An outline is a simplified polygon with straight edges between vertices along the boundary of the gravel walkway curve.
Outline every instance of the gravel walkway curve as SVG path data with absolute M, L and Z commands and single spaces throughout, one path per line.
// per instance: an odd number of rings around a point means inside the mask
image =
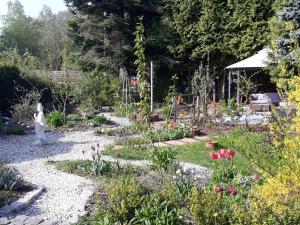
M 47 132 L 46 134 L 49 144 L 42 146 L 36 146 L 32 143 L 35 141 L 35 134 L 30 134 L 23 136 L 8 136 L 0 137 L 0 159 L 5 161 L 8 165 L 17 169 L 26 181 L 43 186 L 48 190 L 28 208 L 18 215 L 14 217 L 0 217 L 0 224 L 28 225 L 45 224 L 54 224 L 65 225 L 74 223 L 78 220 L 78 216 L 85 214 L 85 206 L 87 201 L 94 191 L 93 183 L 85 178 L 70 174 L 65 173 L 57 170 L 51 165 L 47 164 L 47 160 L 70 160 L 91 158 L 91 153 L 90 149 L 91 145 L 99 144 L 99 149 L 103 149 L 106 145 L 111 144 L 116 140 L 113 137 L 99 136 L 94 135 L 92 130 L 86 131 L 66 132 L 62 133 L 58 132 Z M 107 115 L 113 120 L 123 126 L 130 125 L 127 119 L 118 119 L 117 118 Z M 85 150 L 84 154 L 81 152 Z
M 12 217 L 0 217 L 0 224 L 21 225 L 68 225 L 76 222 L 79 216 L 85 214 L 85 206 L 88 199 L 93 194 L 94 188 L 93 183 L 88 179 L 56 170 L 54 166 L 48 164 L 47 161 L 51 160 L 56 161 L 65 160 L 90 159 L 93 152 L 90 147 L 99 144 L 99 150 L 103 149 L 107 145 L 112 144 L 116 141 L 117 137 L 96 136 L 92 130 L 88 131 L 62 132 L 47 132 L 46 134 L 49 144 L 42 146 L 36 146 L 33 144 L 35 139 L 35 134 L 30 134 L 23 136 L 8 136 L 0 137 L 0 160 L 4 160 L 8 165 L 17 169 L 25 180 L 37 185 L 43 186 L 48 190 L 43 194 L 28 208 L 16 216 Z M 187 163 L 180 163 L 181 166 L 187 170 L 193 170 L 199 179 L 207 180 L 210 176 L 212 171 L 204 167 Z M 122 126 L 130 126 L 130 122 L 127 119 L 114 117 L 105 113 L 106 117 Z M 118 160 L 123 164 L 128 163 L 139 166 L 144 166 L 150 163 L 146 160 L 142 161 L 136 161 Z M 103 156 L 103 159 L 114 161 L 117 160 L 109 156 Z

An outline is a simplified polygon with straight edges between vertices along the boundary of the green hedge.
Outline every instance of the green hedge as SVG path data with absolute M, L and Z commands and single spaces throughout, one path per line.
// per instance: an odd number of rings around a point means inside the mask
M 23 93 L 19 91 L 17 91 L 15 87 L 19 86 L 25 89 L 26 90 L 30 90 L 32 87 L 31 83 L 32 84 L 40 90 L 47 88 L 47 84 L 40 78 L 36 77 L 28 77 L 28 81 L 25 79 L 20 75 L 20 71 L 18 68 L 11 66 L 0 66 L 0 112 L 3 112 L 8 111 L 12 104 L 14 104 L 19 98 Z M 51 102 L 52 100 L 51 93 L 49 89 L 46 89 L 43 93 L 43 95 L 41 101 L 44 103 Z
M 18 93 L 15 89 L 15 85 L 19 85 L 26 88 L 27 89 L 31 88 L 30 87 L 29 83 L 20 76 L 20 72 L 17 68 L 9 66 L 4 66 L 0 67 L 0 97 L 1 95 L 0 102 L 0 109 L 1 111 L 5 111 L 11 106 L 12 102 L 15 102 Z

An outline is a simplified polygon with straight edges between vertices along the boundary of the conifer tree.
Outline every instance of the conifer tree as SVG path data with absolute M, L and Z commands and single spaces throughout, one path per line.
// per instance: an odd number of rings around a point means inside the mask
M 288 2 L 287 1 L 281 2 L 282 9 L 278 12 L 277 16 L 273 18 L 270 24 L 272 37 L 271 47 L 272 49 L 272 56 L 271 54 L 272 61 L 270 67 L 271 74 L 273 79 L 276 83 L 278 87 L 285 90 L 289 90 L 288 84 L 288 80 L 295 75 L 299 75 L 300 69 L 300 53 L 299 49 L 300 39 L 300 0 L 292 0 Z

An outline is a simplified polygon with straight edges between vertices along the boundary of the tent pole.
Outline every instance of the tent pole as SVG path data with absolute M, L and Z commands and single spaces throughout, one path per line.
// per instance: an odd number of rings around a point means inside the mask
M 229 69 L 228 80 L 228 100 L 230 100 L 231 96 L 231 71 L 232 73 L 231 69 Z
M 240 102 L 240 71 L 238 68 L 237 77 L 237 94 L 236 101 L 238 105 Z

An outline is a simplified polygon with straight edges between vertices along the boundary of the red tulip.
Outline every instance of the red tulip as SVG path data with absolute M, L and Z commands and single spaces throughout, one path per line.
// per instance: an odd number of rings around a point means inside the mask
M 213 160 L 219 159 L 218 158 L 218 153 L 216 152 L 212 152 L 210 155 L 212 159 Z
M 218 194 L 219 193 L 223 191 L 223 189 L 219 184 L 218 186 L 216 186 L 215 190 Z
M 233 149 L 229 149 L 231 150 L 228 150 L 228 155 L 232 157 L 236 156 L 235 155 L 235 151 Z

